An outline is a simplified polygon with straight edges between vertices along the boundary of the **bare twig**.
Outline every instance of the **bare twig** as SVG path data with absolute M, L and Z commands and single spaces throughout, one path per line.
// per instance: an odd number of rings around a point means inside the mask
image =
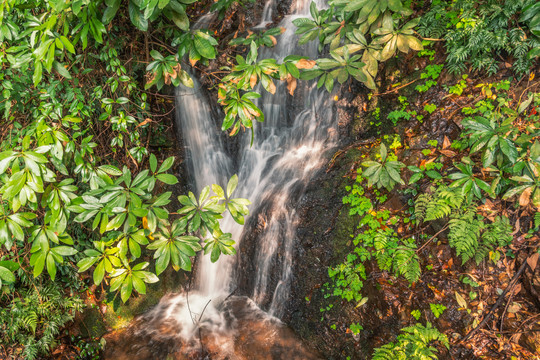
M 332 158 L 329 163 L 328 167 L 326 171 L 328 173 L 333 166 L 337 158 L 352 148 L 360 146 L 369 144 L 375 142 L 375 138 L 369 138 L 371 139 L 361 140 L 356 142 L 344 148 L 337 151 Z
M 400 86 L 387 91 L 383 93 L 378 93 L 371 95 L 374 96 L 378 96 L 390 94 L 395 92 L 405 87 L 410 85 L 415 82 L 419 80 L 419 78 L 418 78 L 416 79 L 415 79 L 406 84 Z
M 421 250 L 441 233 L 447 229 L 448 228 L 448 224 L 445 225 L 445 226 L 434 235 L 419 248 L 416 250 L 416 254 L 417 253 Z

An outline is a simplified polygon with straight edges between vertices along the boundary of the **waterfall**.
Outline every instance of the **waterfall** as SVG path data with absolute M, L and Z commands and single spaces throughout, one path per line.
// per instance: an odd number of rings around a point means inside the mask
M 264 317 L 278 323 L 287 302 L 292 274 L 291 270 L 296 229 L 298 218 L 294 210 L 308 182 L 325 161 L 324 153 L 335 146 L 337 139 L 336 122 L 333 115 L 331 95 L 318 90 L 315 83 L 299 81 L 294 96 L 289 95 L 285 84 L 278 84 L 275 96 L 261 89 L 262 97 L 257 101 L 265 116 L 265 123 L 255 123 L 255 141 L 250 147 L 251 133 L 237 134 L 237 147 L 234 160 L 228 151 L 220 128 L 221 120 L 206 92 L 193 76 L 195 85 L 192 90 L 181 86 L 176 91 L 177 121 L 186 148 L 188 168 L 197 193 L 206 185 L 214 183 L 225 185 L 230 176 L 238 173 L 239 183 L 234 197 L 248 198 L 252 203 L 249 225 L 259 221 L 254 257 L 246 260 L 253 262 L 254 274 L 249 274 L 251 287 L 243 300 L 244 309 L 258 309 L 250 312 L 258 319 Z M 231 327 L 242 322 L 237 318 L 239 297 L 229 295 L 237 286 L 237 274 L 243 270 L 237 268 L 237 257 L 243 257 L 242 252 L 235 256 L 222 255 L 216 263 L 211 263 L 209 256 L 200 255 L 195 271 L 195 281 L 189 292 L 167 297 L 146 317 L 158 317 L 163 320 L 173 320 L 180 324 L 180 335 L 186 340 L 193 338 L 201 328 L 213 333 L 234 332 Z M 285 29 L 275 48 L 261 49 L 259 58 L 273 57 L 280 61 L 287 55 L 294 54 L 315 57 L 317 53 L 317 43 L 298 46 L 292 19 L 309 16 L 309 0 L 298 0 L 293 6 L 292 15 L 285 16 L 280 25 Z M 230 233 L 237 242 L 237 249 L 243 238 L 254 230 L 248 225 L 243 227 L 235 223 L 231 217 L 225 217 L 221 223 L 223 230 Z M 261 24 L 270 22 L 275 0 L 268 0 Z M 234 347 L 221 343 L 221 350 Z

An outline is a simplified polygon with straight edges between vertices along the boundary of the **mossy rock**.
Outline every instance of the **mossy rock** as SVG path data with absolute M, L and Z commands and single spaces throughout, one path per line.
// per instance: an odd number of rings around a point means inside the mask
M 107 326 L 103 319 L 102 315 L 97 307 L 95 305 L 85 309 L 81 315 L 78 321 L 78 327 L 80 334 L 83 338 L 99 338 L 107 332 Z

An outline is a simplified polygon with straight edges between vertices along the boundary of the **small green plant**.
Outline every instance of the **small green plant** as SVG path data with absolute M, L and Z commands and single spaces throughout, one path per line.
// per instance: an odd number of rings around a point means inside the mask
M 353 335 L 358 335 L 363 329 L 363 328 L 360 324 L 356 323 L 352 323 L 349 328 Z
M 415 87 L 416 91 L 422 93 L 428 91 L 429 89 L 437 84 L 436 80 L 440 75 L 442 71 L 444 64 L 437 65 L 429 64 L 420 75 L 420 79 L 427 79 L 423 84 L 420 84 Z
M 401 105 L 401 108 L 390 112 L 387 117 L 387 118 L 391 120 L 394 125 L 398 125 L 397 124 L 401 119 L 408 120 L 413 116 L 416 116 L 416 112 L 407 110 L 407 108 L 409 104 L 406 97 L 402 96 L 399 96 L 398 99 Z
M 406 167 L 413 173 L 409 180 L 409 185 L 413 184 L 424 178 L 426 174 L 430 178 L 435 180 L 442 179 L 442 175 L 439 171 L 442 169 L 443 165 L 438 162 L 431 162 L 420 165 L 420 167 L 414 166 L 410 166 Z M 428 155 L 432 153 L 430 150 Z M 423 149 L 426 150 L 428 149 Z
M 437 108 L 438 107 L 434 104 L 427 104 L 424 106 L 424 110 L 430 114 L 432 114 Z
M 490 185 L 476 176 L 470 163 L 461 163 L 456 165 L 456 168 L 460 171 L 452 173 L 448 177 L 453 180 L 454 180 L 450 186 L 456 188 L 460 188 L 463 195 L 470 199 L 471 199 L 473 195 L 479 199 L 483 198 L 481 190 L 483 190 L 488 194 L 492 195 L 491 189 Z
M 387 344 L 375 349 L 373 360 L 429 360 L 436 359 L 436 349 L 429 344 L 434 341 L 440 343 L 448 349 L 449 345 L 447 336 L 441 333 L 428 322 L 425 327 L 419 323 L 413 326 L 406 327 L 400 330 L 403 332 L 397 337 L 396 342 Z
M 479 287 L 479 283 L 475 281 L 469 276 L 464 276 L 461 281 L 465 284 L 469 285 L 474 288 Z
M 103 341 L 98 341 L 98 339 L 94 339 L 90 340 L 79 337 L 72 336 L 71 341 L 79 351 L 79 353 L 76 359 L 79 360 L 99 360 L 101 357 L 101 353 L 104 344 Z
M 418 322 L 419 318 L 420 320 L 421 314 L 420 310 L 413 310 L 412 312 L 411 310 L 411 314 Z
M 468 78 L 468 74 L 464 74 L 463 76 L 462 74 L 462 79 L 458 81 L 455 85 L 450 86 L 448 90 L 449 94 L 454 94 L 458 96 L 462 95 L 463 91 L 467 88 L 467 84 L 466 79 Z
M 405 184 L 401 178 L 401 169 L 406 166 L 398 161 L 390 161 L 388 157 L 386 146 L 382 143 L 379 151 L 381 162 L 371 161 L 366 161 L 361 164 L 367 168 L 362 175 L 368 179 L 368 186 L 377 185 L 378 188 L 385 187 L 389 192 L 394 188 L 396 184 Z
M 446 306 L 445 306 L 441 304 L 434 304 L 430 303 L 430 308 L 434 316 L 438 319 L 443 312 L 447 309 Z

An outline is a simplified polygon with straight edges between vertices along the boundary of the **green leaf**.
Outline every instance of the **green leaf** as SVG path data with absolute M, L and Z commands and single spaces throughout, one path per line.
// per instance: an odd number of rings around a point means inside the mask
M 62 43 L 65 47 L 70 53 L 75 54 L 75 50 L 74 47 L 68 39 L 64 36 L 60 36 L 60 39 Z
M 133 285 L 133 286 L 138 293 L 141 294 L 146 294 L 146 286 L 143 280 L 141 279 L 136 275 L 138 273 L 134 273 L 132 277 Z
M 93 276 L 93 280 L 95 285 L 99 285 L 102 281 L 104 277 L 105 271 L 105 261 L 103 260 L 100 262 L 99 262 L 94 271 Z
M 37 86 L 40 81 L 41 81 L 42 77 L 42 65 L 41 61 L 36 60 L 34 65 L 34 69 L 33 80 L 34 86 Z
M 147 19 L 145 19 L 143 15 L 139 9 L 132 0 L 131 2 L 130 0 L 128 9 L 129 11 L 129 15 L 132 22 L 137 28 L 143 31 L 147 31 L 148 27 L 148 23 Z
M 94 265 L 99 258 L 97 257 L 88 257 L 81 259 L 77 264 L 77 265 L 79 268 L 78 272 L 83 272 L 87 270 L 93 265 Z
M 173 175 L 169 174 L 159 174 L 155 177 L 159 180 L 164 183 L 169 185 L 173 185 L 178 183 L 178 179 Z
M 56 274 L 57 271 L 55 262 L 53 257 L 51 253 L 49 253 L 46 258 L 47 271 L 54 282 Z
M 67 79 L 72 79 L 72 77 L 69 72 L 62 64 L 57 61 L 54 61 L 53 65 L 56 71 L 63 77 Z
M 132 275 L 128 275 L 124 281 L 121 288 L 121 298 L 124 303 L 128 300 L 131 295 L 132 291 Z
M 238 178 L 237 173 L 230 178 L 230 179 L 227 186 L 227 195 L 230 199 L 232 195 L 238 184 Z
M 77 250 L 71 247 L 65 246 L 58 246 L 53 248 L 50 250 L 57 254 L 63 256 L 71 256 L 76 254 L 77 252 Z
M 121 0 L 108 0 L 110 1 L 106 1 L 107 7 L 104 12 L 103 14 L 102 21 L 105 25 L 109 24 L 110 22 L 115 16 L 120 6 L 121 2 Z
M 0 266 L 0 279 L 5 282 L 9 282 L 10 283 L 15 282 L 16 279 L 13 273 L 7 268 L 3 266 Z
M 170 169 L 174 162 L 175 158 L 176 157 L 172 156 L 168 158 L 163 162 L 158 171 L 158 173 L 162 173 L 165 172 Z
M 109 175 L 117 176 L 121 176 L 122 175 L 122 171 L 120 171 L 117 167 L 110 165 L 103 165 L 98 167 L 98 169 L 108 174 Z
M 151 172 L 154 173 L 156 172 L 157 166 L 157 159 L 155 155 L 154 154 L 150 154 L 149 160 L 150 168 Z

